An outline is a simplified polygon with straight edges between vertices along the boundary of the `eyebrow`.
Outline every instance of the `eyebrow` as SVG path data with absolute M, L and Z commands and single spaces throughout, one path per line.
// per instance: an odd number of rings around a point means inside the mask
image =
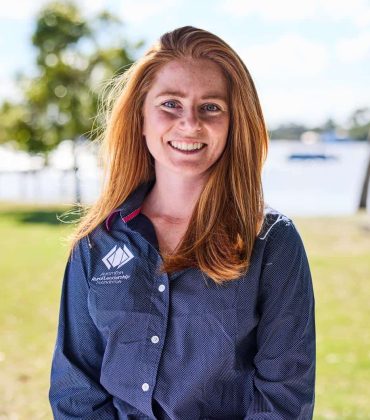
M 174 96 L 182 98 L 183 98 L 187 97 L 185 93 L 180 91 L 166 90 L 157 94 L 155 98 L 157 98 L 163 96 Z M 218 99 L 223 101 L 227 104 L 227 100 L 224 95 L 220 94 L 216 92 L 210 92 L 200 98 L 202 100 L 214 99 Z

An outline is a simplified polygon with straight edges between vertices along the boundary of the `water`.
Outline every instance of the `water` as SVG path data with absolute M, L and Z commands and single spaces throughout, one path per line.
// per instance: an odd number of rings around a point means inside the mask
M 324 215 L 353 214 L 357 210 L 369 155 L 369 146 L 365 143 L 333 143 L 318 145 L 305 145 L 299 142 L 280 141 L 271 143 L 269 156 L 263 172 L 263 183 L 265 195 L 265 199 L 269 205 L 281 211 L 287 215 L 303 215 L 307 216 Z M 287 160 L 290 153 L 305 152 L 325 153 L 334 157 L 336 159 L 324 160 Z M 370 204 L 368 200 L 368 209 Z
M 270 143 L 269 155 L 264 167 L 262 176 L 265 200 L 272 207 L 291 217 L 298 214 L 303 216 L 353 214 L 357 210 L 370 147 L 365 143 L 332 143 L 316 145 L 305 145 L 300 142 L 284 141 L 275 141 Z M 69 204 L 75 201 L 74 175 L 70 170 L 72 163 L 70 142 L 63 142 L 56 152 L 50 157 L 51 167 L 39 171 L 29 172 L 29 170 L 39 166 L 40 161 L 30 161 L 29 156 L 0 148 L 0 201 L 36 203 L 56 203 Z M 94 148 L 80 145 L 79 152 L 80 178 L 83 202 L 90 203 L 98 196 L 101 183 L 101 172 L 97 165 Z M 289 160 L 288 155 L 301 152 L 325 153 L 336 157 L 331 160 Z

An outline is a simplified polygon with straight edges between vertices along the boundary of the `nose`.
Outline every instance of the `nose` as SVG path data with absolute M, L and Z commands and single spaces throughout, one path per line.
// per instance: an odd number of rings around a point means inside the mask
M 190 132 L 194 132 L 195 133 L 200 131 L 202 127 L 201 121 L 198 114 L 196 110 L 192 109 L 187 109 L 189 110 L 185 110 L 180 120 L 179 125 L 180 129 L 184 131 Z

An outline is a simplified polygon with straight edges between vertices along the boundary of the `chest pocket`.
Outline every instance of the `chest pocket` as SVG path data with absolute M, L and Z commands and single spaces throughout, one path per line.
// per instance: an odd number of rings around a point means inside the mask
M 91 275 L 88 302 L 90 314 L 98 328 L 103 332 L 109 332 L 115 329 L 119 324 L 122 328 L 138 321 L 138 318 L 142 319 L 148 312 L 150 305 L 151 290 L 150 285 L 152 281 L 150 270 L 141 265 L 138 258 L 134 258 L 121 269 L 101 272 Z

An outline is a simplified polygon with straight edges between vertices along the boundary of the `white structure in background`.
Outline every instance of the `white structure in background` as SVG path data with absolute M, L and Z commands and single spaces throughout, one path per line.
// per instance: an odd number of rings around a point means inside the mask
M 5 172 L 10 173 L 16 171 L 36 171 L 43 167 L 44 159 L 40 156 L 30 156 L 27 152 L 15 150 L 12 146 L 8 145 L 2 145 L 0 148 L 0 174 Z
M 33 203 L 53 203 L 72 204 L 75 200 L 75 186 L 73 168 L 73 143 L 69 139 L 61 143 L 54 151 L 50 153 L 48 166 L 44 168 L 44 159 L 39 156 L 31 156 L 24 152 L 4 146 L 0 147 L 0 200 Z M 83 202 L 90 203 L 96 198 L 99 192 L 101 181 L 101 171 L 97 166 L 96 148 L 95 143 L 87 142 L 77 144 L 76 149 Z
M 307 131 L 303 133 L 302 132 L 301 139 L 300 137 L 301 142 L 308 145 L 320 143 L 320 134 L 314 131 Z

